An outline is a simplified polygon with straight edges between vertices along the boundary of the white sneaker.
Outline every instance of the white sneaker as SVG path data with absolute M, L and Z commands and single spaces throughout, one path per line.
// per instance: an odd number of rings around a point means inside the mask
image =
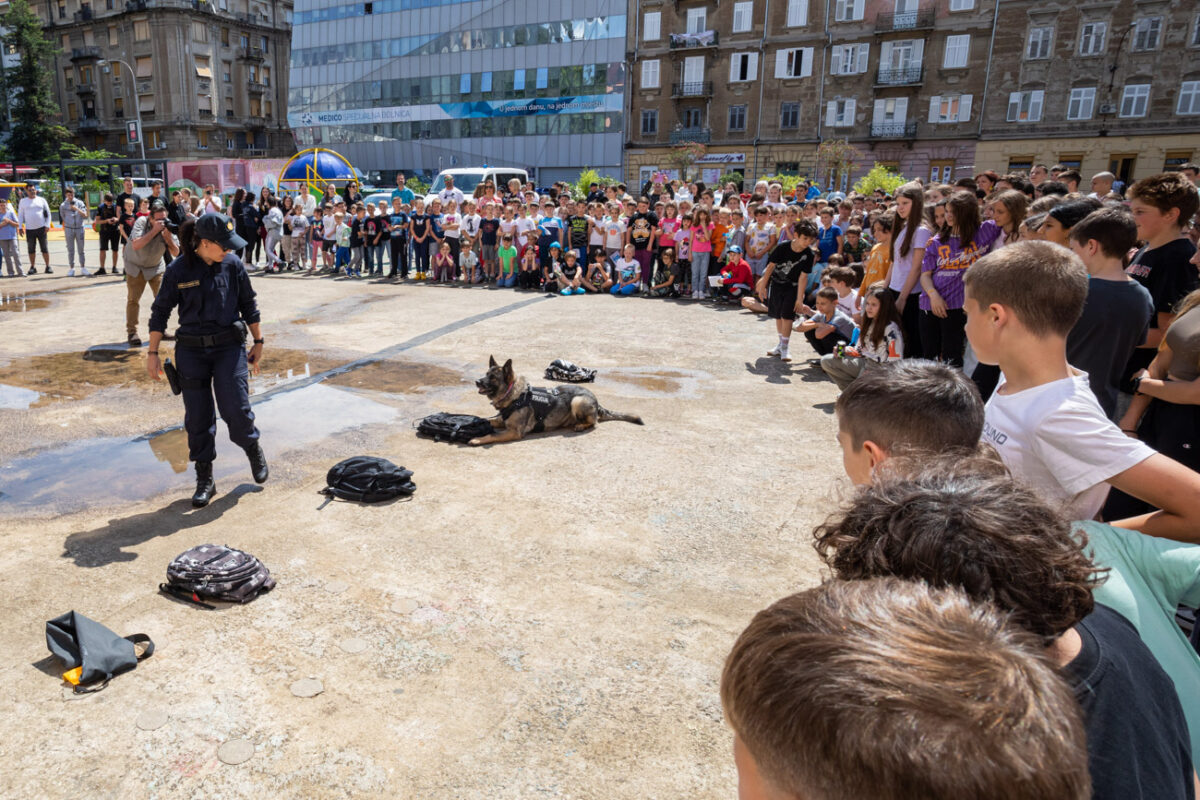
M 75 272 L 74 268 L 70 268 L 68 272 L 67 277 L 73 277 L 75 276 Z
M 85 267 L 81 267 L 81 275 L 84 277 L 93 277 L 92 273 Z
M 781 360 L 785 362 L 791 362 L 787 347 L 780 347 L 779 350 L 779 355 Z
M 766 352 L 768 356 L 780 356 L 784 352 L 781 346 L 777 345 L 777 346 Z

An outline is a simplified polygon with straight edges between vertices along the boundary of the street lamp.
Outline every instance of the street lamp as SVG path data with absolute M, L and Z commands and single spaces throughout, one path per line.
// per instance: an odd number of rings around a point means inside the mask
M 97 65 L 103 67 L 108 66 L 109 62 L 117 63 L 122 65 L 129 69 L 133 91 L 138 132 L 138 139 L 143 167 L 144 176 L 149 178 L 148 166 L 145 162 L 144 132 L 142 124 L 142 120 L 140 106 L 140 101 L 136 85 L 136 75 L 133 68 L 126 62 L 120 59 L 99 59 Z

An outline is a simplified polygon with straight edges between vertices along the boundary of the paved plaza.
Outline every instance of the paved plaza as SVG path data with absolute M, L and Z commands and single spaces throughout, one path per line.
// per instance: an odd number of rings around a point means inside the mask
M 263 488 L 252 484 L 244 455 L 218 431 L 215 501 L 193 512 L 181 400 L 145 376 L 144 351 L 124 348 L 124 288 L 118 278 L 67 279 L 61 241 L 55 243 L 53 276 L 0 280 L 0 527 L 5 547 L 0 704 L 5 708 L 0 796 L 30 798 L 224 797 L 337 798 L 728 798 L 736 792 L 730 733 L 722 719 L 717 689 L 723 658 L 753 613 L 788 592 L 817 582 L 821 573 L 808 536 L 845 486 L 832 411 L 835 394 L 798 336 L 791 366 L 764 357 L 775 336 L 767 320 L 736 308 L 639 298 L 575 297 L 284 275 L 254 278 L 266 337 L 263 372 L 251 385 L 272 477 Z M 587 433 L 538 435 L 516 443 L 476 449 L 418 439 L 413 422 L 436 410 L 489 414 L 473 384 L 492 353 L 538 384 L 549 361 L 561 357 L 600 370 L 593 389 L 606 407 L 643 416 L 645 427 L 610 421 Z M 44 643 L 44 622 L 73 608 L 123 634 L 149 633 L 156 654 L 97 694 L 75 697 L 65 690 Z M 206 612 L 156 592 L 174 555 L 205 541 L 246 549 L 270 566 L 279 588 L 247 605 Z M 331 464 L 359 453 L 382 456 L 415 471 L 412 500 L 374 507 L 332 502 L 317 493 Z

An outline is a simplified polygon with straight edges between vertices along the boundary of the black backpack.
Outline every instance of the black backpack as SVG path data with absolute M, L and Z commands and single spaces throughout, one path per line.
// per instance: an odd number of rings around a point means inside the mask
M 491 423 L 485 418 L 470 415 L 445 413 L 439 412 L 421 419 L 417 426 L 417 435 L 439 441 L 465 443 L 475 438 L 495 433 Z
M 416 486 L 411 480 L 413 473 L 385 459 L 366 456 L 358 456 L 343 460 L 330 469 L 327 475 L 327 487 L 319 493 L 346 500 L 368 503 L 382 502 L 414 493 Z
M 562 359 L 555 359 L 545 370 L 544 375 L 546 379 L 564 382 L 579 383 L 595 381 L 596 369 L 588 369 Z
M 267 567 L 257 558 L 245 552 L 225 546 L 205 544 L 190 549 L 176 557 L 167 567 L 167 583 L 160 584 L 159 589 L 164 593 L 210 609 L 215 607 L 203 601 L 210 600 L 243 604 L 274 588 L 276 584 Z

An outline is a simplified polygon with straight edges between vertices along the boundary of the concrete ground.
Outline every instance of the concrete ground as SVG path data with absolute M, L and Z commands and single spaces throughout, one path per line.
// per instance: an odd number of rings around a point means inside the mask
M 741 310 L 637 298 L 537 296 L 505 290 L 446 288 L 287 276 L 255 278 L 267 341 L 255 405 L 272 476 L 261 489 L 251 482 L 243 454 L 218 432 L 217 499 L 193 512 L 181 401 L 144 375 L 144 353 L 110 345 L 123 340 L 124 289 L 118 278 L 68 279 L 59 242 L 52 276 L 0 280 L 0 529 L 3 533 L 0 693 L 5 735 L 0 738 L 0 796 L 27 798 L 533 798 L 727 798 L 737 792 L 729 732 L 722 719 L 717 684 L 727 649 L 755 611 L 821 576 L 808 536 L 844 485 L 832 411 L 836 389 L 805 361 L 812 355 L 799 337 L 790 367 L 763 355 L 774 339 L 769 322 Z M 473 385 L 492 353 L 535 381 L 556 356 L 600 370 L 593 391 L 611 409 L 641 414 L 645 427 L 612 421 L 584 434 L 539 435 L 513 444 L 474 449 L 418 439 L 413 421 L 436 410 L 489 414 Z M 155 655 L 96 695 L 71 696 L 44 644 L 44 622 L 73 608 L 123 634 L 148 633 L 157 644 Z M 205 611 L 157 593 L 170 559 L 205 541 L 247 549 L 271 567 L 279 588 L 247 605 Z M 317 493 L 331 464 L 358 453 L 384 456 L 415 471 L 412 500 L 373 507 L 325 501 Z M 314 375 L 374 355 L 379 360 L 314 382 Z

